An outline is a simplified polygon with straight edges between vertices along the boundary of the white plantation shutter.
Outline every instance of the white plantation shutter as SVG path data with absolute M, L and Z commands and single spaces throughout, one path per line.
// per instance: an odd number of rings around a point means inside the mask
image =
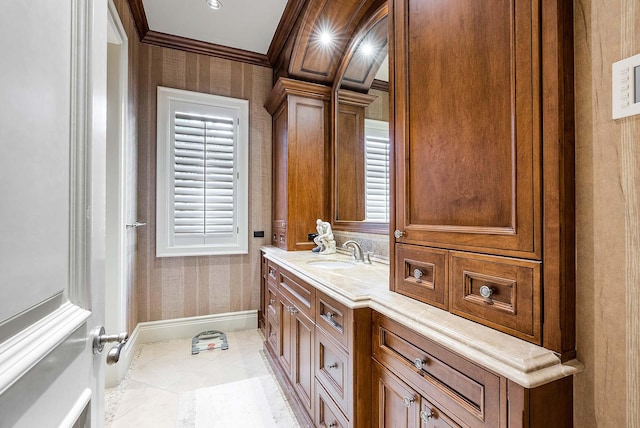
M 234 104 L 247 105 L 245 101 L 158 87 L 158 170 L 161 162 L 168 170 L 166 176 L 158 176 L 158 237 L 157 256 L 220 254 L 247 253 L 247 147 L 246 140 L 247 118 L 240 117 L 249 114 Z M 160 116 L 168 116 L 164 121 L 165 135 L 160 135 Z M 166 218 L 160 215 L 162 205 L 166 211 Z M 161 160 L 161 145 L 167 156 Z M 166 189 L 166 200 L 159 194 Z M 166 101 L 160 101 L 166 92 Z
M 388 122 L 365 119 L 365 220 L 375 222 L 389 222 L 389 199 L 390 193 L 389 170 L 389 158 L 390 144 Z

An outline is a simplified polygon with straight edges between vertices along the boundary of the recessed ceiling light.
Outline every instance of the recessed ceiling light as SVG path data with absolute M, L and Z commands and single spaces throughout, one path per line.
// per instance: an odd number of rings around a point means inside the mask
M 207 5 L 211 8 L 217 10 L 221 8 L 222 6 L 222 5 L 221 1 L 215 0 L 206 0 Z
M 331 44 L 333 40 L 333 36 L 329 31 L 325 30 L 323 30 L 320 34 L 320 42 L 324 45 L 329 45 Z
M 361 49 L 361 53 L 365 56 L 370 56 L 373 54 L 375 49 L 373 44 L 368 41 L 364 41 L 366 42 L 363 42 L 360 49 Z

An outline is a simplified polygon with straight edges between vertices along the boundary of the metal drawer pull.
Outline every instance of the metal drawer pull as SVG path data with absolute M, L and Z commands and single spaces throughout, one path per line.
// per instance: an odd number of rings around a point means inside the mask
M 402 238 L 400 237 L 404 236 L 404 232 L 399 230 L 395 230 L 394 233 L 394 237 L 397 239 Z
M 493 288 L 486 285 L 484 285 L 480 287 L 479 292 L 481 296 L 485 299 L 485 303 L 489 304 L 493 304 L 492 294 L 493 295 L 494 294 L 494 290 Z
M 340 330 L 342 330 L 342 326 L 337 322 L 334 320 L 335 314 L 331 312 L 326 312 L 320 315 L 323 318 L 329 323 L 333 326 Z
M 408 408 L 409 407 L 414 403 L 415 403 L 415 398 L 411 397 L 404 397 L 403 401 L 405 406 Z
M 416 268 L 413 272 L 413 276 L 416 280 L 417 283 L 422 283 L 421 278 L 424 274 L 422 270 Z
M 425 365 L 426 365 L 427 361 L 425 358 L 424 360 L 421 358 L 417 358 L 415 359 L 414 360 L 414 366 L 419 370 L 423 370 Z
M 429 412 L 422 410 L 420 413 L 420 415 L 422 422 L 427 423 L 428 423 L 430 419 L 435 417 L 435 415 L 433 412 L 433 410 L 429 410 Z
M 292 314 L 296 314 L 300 311 L 294 306 L 293 306 L 289 308 L 289 312 Z
M 326 365 L 325 368 L 326 369 L 328 370 L 338 368 L 338 364 L 334 362 L 335 363 L 329 364 L 331 365 Z

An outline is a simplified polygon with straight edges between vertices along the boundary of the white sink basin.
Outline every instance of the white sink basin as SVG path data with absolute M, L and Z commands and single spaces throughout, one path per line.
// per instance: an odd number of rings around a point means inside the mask
M 315 260 L 311 261 L 308 261 L 307 264 L 313 267 L 329 269 L 345 269 L 354 267 L 354 264 L 350 262 L 337 260 Z

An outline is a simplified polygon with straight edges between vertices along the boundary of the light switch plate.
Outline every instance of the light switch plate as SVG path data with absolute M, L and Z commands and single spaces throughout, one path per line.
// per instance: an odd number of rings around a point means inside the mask
M 612 68 L 612 115 L 613 119 L 617 119 L 640 114 L 640 54 L 613 63 Z

